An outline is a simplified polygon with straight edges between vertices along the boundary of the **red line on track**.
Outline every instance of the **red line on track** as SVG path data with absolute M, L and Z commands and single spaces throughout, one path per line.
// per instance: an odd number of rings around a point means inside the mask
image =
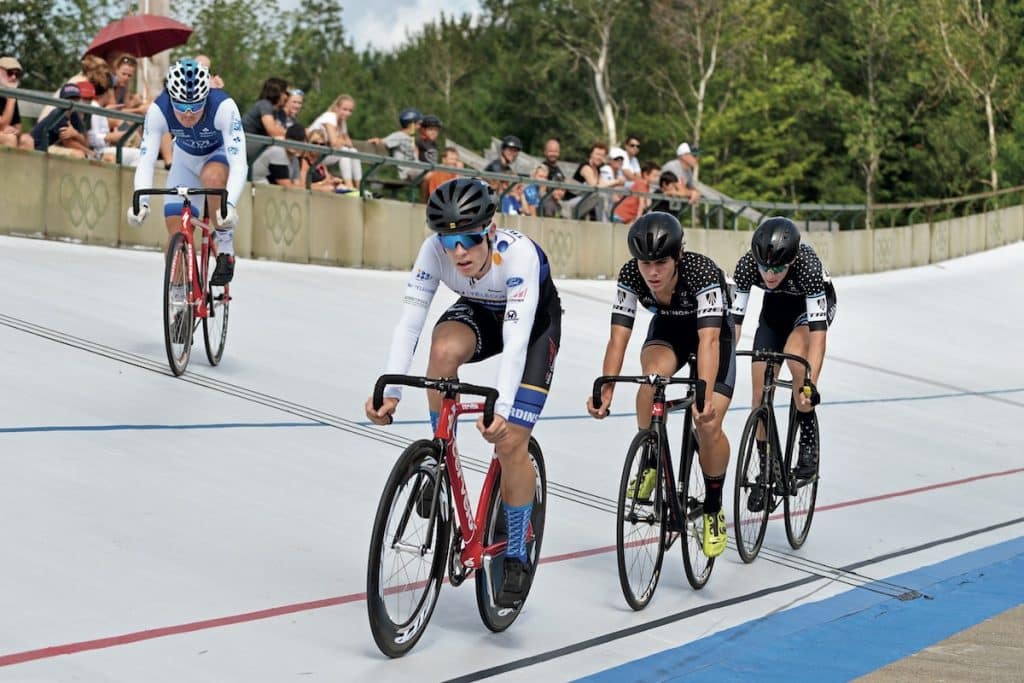
M 0 656 L 0 667 L 86 651 L 102 649 L 147 640 L 275 617 L 293 613 L 341 605 L 366 600 L 365 592 L 270 608 L 251 612 L 140 631 L 114 636 L 13 653 Z M 974 482 L 986 479 L 1024 473 L 1023 467 L 934 484 L 817 507 L 816 513 L 875 502 Z M 540 561 L 545 564 L 577 559 L 613 551 L 616 547 L 612 545 L 545 557 Z

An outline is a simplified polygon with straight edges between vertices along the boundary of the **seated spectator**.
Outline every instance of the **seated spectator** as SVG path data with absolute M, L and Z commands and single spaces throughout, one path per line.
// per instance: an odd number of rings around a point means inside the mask
M 530 215 L 542 215 L 541 205 L 543 196 L 546 192 L 546 188 L 543 184 L 533 183 L 529 183 L 523 189 L 523 196 L 525 203 L 529 208 L 527 212 Z M 548 168 L 546 164 L 541 163 L 532 171 L 531 178 L 535 180 L 548 180 Z
M 306 187 L 307 174 L 309 174 L 309 188 L 316 191 L 329 192 L 348 192 L 352 190 L 343 186 L 342 179 L 333 176 L 329 171 L 326 164 L 322 159 L 323 154 L 313 151 L 306 151 L 299 155 L 300 168 L 297 180 L 300 187 Z M 324 152 L 328 152 L 326 135 L 323 130 L 307 131 L 307 143 L 325 147 Z
M 521 141 L 516 135 L 507 135 L 502 139 L 499 156 L 487 165 L 484 170 L 488 172 L 515 174 L 514 166 L 520 151 L 524 148 Z
M 263 135 L 278 139 L 285 139 L 286 128 L 281 121 L 281 111 L 288 97 L 288 86 L 284 80 L 276 77 L 271 77 L 264 82 L 258 101 L 242 116 L 242 123 L 243 129 L 247 135 Z M 264 143 L 247 139 L 246 143 L 247 159 L 254 159 L 259 156 Z M 254 171 L 253 177 L 254 181 L 256 176 Z
M 22 132 L 21 118 L 17 99 L 0 96 L 0 145 L 16 147 L 23 149 L 30 150 L 34 148 L 34 141 L 30 134 Z M 18 60 L 9 56 L 0 57 L 0 86 L 12 89 L 18 88 L 23 72 L 22 66 Z
M 437 142 L 442 126 L 441 120 L 437 116 L 431 115 L 425 115 L 420 122 L 420 127 L 419 136 L 416 141 L 418 160 L 423 162 L 436 164 L 439 160 L 439 156 L 437 148 Z
M 565 182 L 565 176 L 558 163 L 560 156 L 560 139 L 551 137 L 545 144 L 543 165 L 547 168 L 547 179 L 558 182 Z M 542 196 L 542 201 L 540 214 L 547 217 L 562 216 L 561 201 L 565 198 L 566 190 L 559 188 L 553 190 L 550 195 Z
M 498 181 L 499 185 L 498 193 L 501 198 L 501 213 L 508 215 L 535 215 L 534 209 L 526 200 L 524 194 L 524 187 L 522 183 L 517 183 L 513 184 L 512 188 L 508 190 L 510 183 L 507 181 Z
M 82 158 L 91 158 L 92 152 L 86 138 L 86 127 L 82 117 L 79 113 L 51 107 L 52 111 L 38 122 L 32 130 L 35 149 L 55 155 Z M 63 85 L 59 92 L 60 98 L 76 102 L 83 101 L 89 102 L 95 98 L 95 93 L 90 81 L 82 81 L 76 84 L 70 83 Z
M 252 182 L 260 184 L 274 184 L 289 187 L 306 187 L 293 178 L 291 160 L 300 157 L 300 150 L 287 149 L 276 145 L 272 145 L 263 150 L 251 164 Z M 284 140 L 302 142 L 306 141 L 305 129 L 300 124 L 294 124 L 286 130 Z
M 83 67 L 82 71 L 69 78 L 67 83 L 74 84 L 80 84 L 87 81 L 91 84 L 96 96 L 100 96 L 107 90 L 114 87 L 117 83 L 114 74 L 107 61 L 95 55 L 89 54 L 82 58 L 81 63 Z M 42 108 L 39 118 L 41 120 L 54 111 L 54 106 L 47 105 Z M 53 93 L 55 97 L 60 97 L 60 89 Z M 94 99 L 91 96 L 88 100 Z
M 442 170 L 433 170 L 428 173 L 425 178 L 422 185 L 422 201 L 425 203 L 434 190 L 443 183 L 458 176 L 454 172 Z M 464 166 L 459 156 L 458 150 L 453 147 L 447 147 L 442 157 L 441 162 L 443 166 L 455 168 L 463 168 Z
M 642 172 L 642 166 L 638 158 L 641 143 L 640 139 L 637 135 L 631 134 L 627 136 L 624 148 L 628 155 L 622 170 L 626 179 L 625 188 L 631 189 L 632 183 L 640 179 Z
M 90 146 L 97 158 L 109 163 L 117 163 L 117 145 L 127 133 L 127 128 L 116 127 L 112 130 L 109 125 L 110 120 L 117 120 L 98 115 L 89 116 L 90 122 L 87 137 Z M 134 167 L 138 165 L 141 155 L 141 150 L 137 147 L 122 145 L 121 150 L 121 164 Z M 115 106 L 115 90 L 107 90 L 93 101 L 92 105 L 108 108 Z
M 197 55 L 195 58 L 196 61 L 207 68 L 211 75 L 210 78 L 210 88 L 224 89 L 224 81 L 219 75 L 213 71 L 210 57 L 206 55 Z
M 677 215 L 681 207 L 680 198 L 688 197 L 688 193 L 684 191 L 677 176 L 670 171 L 665 171 L 663 167 L 658 180 L 659 188 L 653 192 L 665 196 L 654 201 L 646 212 L 663 212 Z
M 112 109 L 118 109 L 124 112 L 144 115 L 148 110 L 149 103 L 140 94 L 131 92 L 132 82 L 137 70 L 137 58 L 125 52 L 117 52 L 110 55 L 108 59 L 115 81 Z M 110 123 L 112 127 L 116 124 L 122 124 L 121 120 L 115 120 Z
M 399 121 L 400 129 L 393 132 L 384 138 L 372 138 L 368 141 L 374 144 L 384 144 L 392 158 L 403 161 L 416 161 L 417 157 L 415 139 L 418 126 L 422 118 L 422 114 L 416 109 L 408 108 L 401 111 L 399 115 Z M 399 178 L 407 180 L 419 174 L 418 170 L 411 168 L 399 166 L 397 170 Z
M 600 167 L 601 187 L 624 187 L 626 180 L 623 170 L 628 155 L 622 148 L 612 147 L 608 155 L 608 162 Z M 603 204 L 600 208 L 600 220 L 608 220 L 612 213 L 613 208 L 624 195 L 605 195 L 603 199 Z
M 286 128 L 298 122 L 298 118 L 301 112 L 304 102 L 304 91 L 300 89 L 294 88 L 287 91 L 288 96 L 282 109 L 284 124 Z
M 650 199 L 631 194 L 616 206 L 613 215 L 613 222 L 631 224 L 637 217 L 645 212 L 650 203 Z M 656 186 L 661 167 L 656 162 L 647 162 L 642 167 L 640 178 L 634 181 L 631 190 L 635 192 L 651 192 L 652 186 Z
M 328 110 L 316 118 L 310 126 L 309 131 L 321 130 L 327 135 L 328 144 L 331 148 L 354 152 L 356 151 L 347 128 L 347 120 L 355 110 L 355 101 L 350 95 L 342 94 L 337 97 Z M 337 165 L 341 175 L 344 187 L 351 189 L 356 189 L 361 181 L 361 163 L 356 159 L 334 155 L 324 159 L 324 163 L 328 166 Z
M 676 176 L 681 185 L 680 189 L 685 191 L 684 193 L 691 205 L 698 204 L 700 197 L 700 193 L 695 186 L 694 173 L 698 163 L 696 156 L 688 143 L 684 142 L 677 147 L 676 152 L 677 158 L 665 163 L 662 168 L 663 172 L 669 172 Z
M 599 220 L 598 212 L 602 202 L 602 197 L 597 194 L 578 194 L 567 192 L 565 198 L 561 203 L 562 211 L 564 218 L 573 218 L 578 217 L 585 220 Z M 605 160 L 605 156 L 608 150 L 607 146 L 601 142 L 597 142 L 591 145 L 588 160 L 580 164 L 573 176 L 573 180 L 584 185 L 596 188 L 602 186 L 603 181 L 600 174 L 600 170 Z

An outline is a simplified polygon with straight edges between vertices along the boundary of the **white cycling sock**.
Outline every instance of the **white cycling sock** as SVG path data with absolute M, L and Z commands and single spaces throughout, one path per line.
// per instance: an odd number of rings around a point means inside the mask
M 218 254 L 225 254 L 234 255 L 233 242 L 233 229 L 228 229 L 216 228 L 214 237 Z

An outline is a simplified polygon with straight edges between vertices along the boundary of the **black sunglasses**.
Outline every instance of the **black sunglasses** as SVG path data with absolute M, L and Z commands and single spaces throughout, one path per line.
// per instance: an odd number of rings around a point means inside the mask
M 23 71 L 19 69 L 4 69 L 9 75 L 15 79 L 20 80 L 23 74 Z

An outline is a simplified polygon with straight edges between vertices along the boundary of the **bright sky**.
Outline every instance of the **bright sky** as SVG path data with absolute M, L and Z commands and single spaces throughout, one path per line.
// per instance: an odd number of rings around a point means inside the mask
M 351 0 L 342 4 L 344 8 L 342 18 L 346 31 L 346 38 L 353 43 L 357 51 L 363 51 L 370 45 L 379 50 L 386 51 L 393 49 L 405 41 L 408 35 L 418 33 L 424 24 L 440 18 L 443 9 L 447 16 L 458 16 L 464 13 L 479 15 L 479 0 L 366 0 Z M 299 0 L 281 0 L 281 6 L 287 8 L 297 7 Z

